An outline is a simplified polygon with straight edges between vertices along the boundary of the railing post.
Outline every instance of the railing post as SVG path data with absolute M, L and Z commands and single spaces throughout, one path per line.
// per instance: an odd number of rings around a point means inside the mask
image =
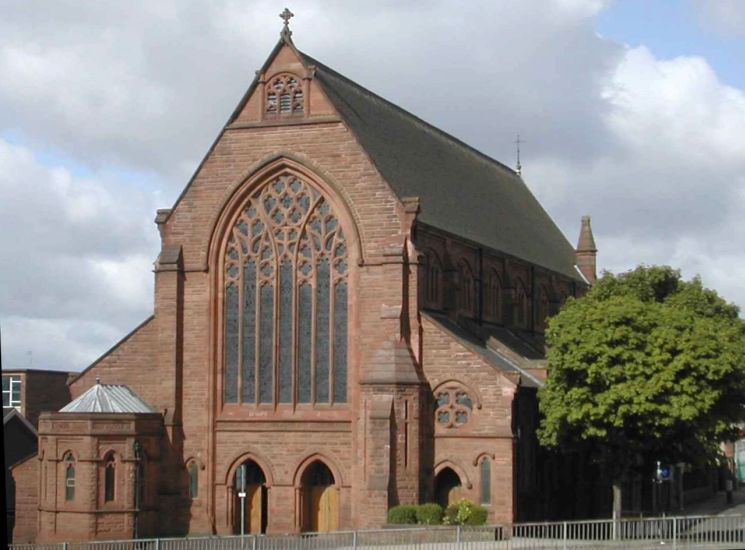
M 456 527 L 456 543 L 460 544 L 461 542 L 461 527 L 462 526 L 458 525 Z
M 563 521 L 562 528 L 562 537 L 563 549 L 565 550 L 567 549 L 568 537 L 568 528 L 567 521 Z
M 64 542 L 63 544 L 62 542 L 62 550 L 69 550 L 69 544 L 68 542 Z
M 673 550 L 677 550 L 677 520 L 676 516 L 671 518 L 672 522 L 672 538 Z
M 160 539 L 156 537 L 155 542 L 154 550 L 159 550 L 160 543 Z
M 352 548 L 355 549 L 357 548 L 357 530 L 354 530 L 353 533 Z
M 257 546 L 257 536 L 259 535 L 254 534 L 252 537 L 252 550 L 256 550 Z

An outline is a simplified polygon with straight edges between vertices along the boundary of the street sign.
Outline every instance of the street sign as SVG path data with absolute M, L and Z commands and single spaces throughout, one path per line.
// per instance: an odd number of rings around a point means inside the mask
M 246 498 L 247 495 L 246 492 L 239 492 L 238 494 L 239 498 Z

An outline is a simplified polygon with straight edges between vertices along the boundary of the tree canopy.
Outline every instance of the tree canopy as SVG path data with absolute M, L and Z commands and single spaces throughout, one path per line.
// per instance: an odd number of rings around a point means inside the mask
M 547 383 L 539 393 L 542 416 L 539 438 L 543 445 L 588 451 L 607 466 L 614 479 L 621 479 L 639 460 L 696 463 L 713 461 L 718 455 L 721 441 L 733 437 L 739 424 L 745 420 L 745 322 L 740 318 L 737 306 L 727 303 L 712 290 L 704 288 L 699 278 L 685 282 L 678 271 L 668 267 L 641 267 L 620 275 L 604 274 L 584 297 L 569 300 L 559 313 L 549 321 L 547 332 L 549 371 Z

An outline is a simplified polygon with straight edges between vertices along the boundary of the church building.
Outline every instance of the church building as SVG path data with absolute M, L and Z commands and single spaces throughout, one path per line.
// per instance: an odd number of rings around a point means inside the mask
M 536 392 L 546 377 L 543 334 L 547 319 L 569 297 L 581 295 L 594 280 L 596 251 L 588 218 L 583 219 L 579 246 L 575 250 L 528 189 L 520 174 L 371 92 L 295 48 L 286 14 L 280 39 L 172 208 L 158 211 L 155 221 L 163 243 L 155 265 L 154 313 L 68 384 L 73 401 L 59 412 L 40 414 L 38 454 L 13 467 L 17 490 L 16 540 L 43 542 L 186 535 L 320 531 L 383 526 L 388 508 L 401 503 L 452 502 L 465 497 L 488 508 L 490 524 L 534 517 L 543 477 L 538 466 Z

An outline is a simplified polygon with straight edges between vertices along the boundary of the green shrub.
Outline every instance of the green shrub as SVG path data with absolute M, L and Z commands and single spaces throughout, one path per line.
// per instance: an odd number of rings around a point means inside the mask
M 398 505 L 388 509 L 387 520 L 388 524 L 417 524 L 417 507 L 412 505 Z
M 478 505 L 474 504 L 468 517 L 464 522 L 464 525 L 474 526 L 478 526 L 486 524 L 487 519 L 488 515 L 488 511 L 485 507 Z
M 467 525 L 472 526 L 485 524 L 487 519 L 488 513 L 487 509 L 482 506 L 477 505 L 467 499 L 461 499 L 458 503 L 452 504 L 447 507 L 444 513 L 443 520 L 443 524 L 450 525 Z
M 436 503 L 425 503 L 416 507 L 416 513 L 417 523 L 427 525 L 438 525 L 442 523 L 443 511 L 442 507 Z

